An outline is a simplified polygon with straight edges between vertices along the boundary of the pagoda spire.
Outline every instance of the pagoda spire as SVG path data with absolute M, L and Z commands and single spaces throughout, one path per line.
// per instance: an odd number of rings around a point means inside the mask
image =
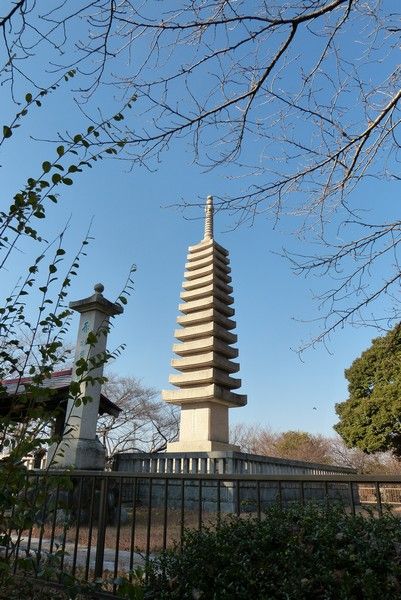
M 210 194 L 207 197 L 205 208 L 205 215 L 204 240 L 213 239 L 213 217 L 214 213 L 213 198 Z
M 229 444 L 228 408 L 244 406 L 248 397 L 235 392 L 241 385 L 241 380 L 232 376 L 239 371 L 239 365 L 233 361 L 238 355 L 238 350 L 233 347 L 238 338 L 232 331 L 235 327 L 233 302 L 228 251 L 213 239 L 213 198 L 208 196 L 205 208 L 205 224 L 204 237 L 200 243 L 189 247 L 179 310 L 181 314 L 176 320 L 180 327 L 173 333 L 178 342 L 173 347 L 173 352 L 177 355 L 172 361 L 172 367 L 180 373 L 169 376 L 169 382 L 180 389 L 163 391 L 163 399 L 167 402 L 180 406 L 181 412 L 179 441 L 167 444 L 167 452 L 227 451 L 239 449 Z

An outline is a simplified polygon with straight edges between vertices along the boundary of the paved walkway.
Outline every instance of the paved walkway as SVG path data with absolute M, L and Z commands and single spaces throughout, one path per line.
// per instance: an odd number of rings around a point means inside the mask
M 124 572 L 128 572 L 130 567 L 130 560 L 131 552 L 120 550 L 118 553 L 118 569 L 119 573 Z M 104 548 L 104 563 L 103 565 L 104 571 L 114 572 L 115 558 L 116 554 L 114 549 Z M 87 547 L 81 546 L 77 546 L 76 566 L 85 568 L 87 559 L 88 551 Z M 71 565 L 73 561 L 74 549 L 74 543 L 68 542 L 65 546 L 65 551 L 64 564 Z M 137 552 L 133 552 L 133 567 L 145 565 L 145 557 Z M 92 547 L 90 553 L 89 568 L 94 570 L 96 555 L 96 547 Z M 21 557 L 27 550 L 27 538 L 22 538 L 19 547 L 19 556 Z M 39 538 L 31 538 L 30 550 L 32 553 L 36 552 L 39 546 Z M 50 548 L 50 539 L 42 539 L 42 552 L 49 552 Z M 57 546 L 53 545 L 53 552 L 57 551 Z

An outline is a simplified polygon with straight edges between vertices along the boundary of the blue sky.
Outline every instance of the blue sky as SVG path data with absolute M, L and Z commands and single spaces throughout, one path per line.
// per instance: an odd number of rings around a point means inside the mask
M 110 347 L 125 342 L 126 350 L 111 368 L 115 373 L 139 377 L 145 385 L 161 389 L 168 386 L 172 345 L 187 247 L 201 239 L 203 232 L 203 209 L 195 208 L 185 212 L 175 206 L 184 202 L 199 201 L 209 194 L 222 195 L 243 184 L 232 178 L 236 173 L 228 168 L 206 171 L 193 163 L 187 139 L 172 144 L 158 165 L 149 170 L 112 160 L 80 175 L 73 186 L 64 189 L 61 203 L 50 208 L 44 227 L 50 237 L 68 221 L 67 246 L 73 253 L 91 221 L 94 239 L 71 289 L 71 301 L 89 295 L 95 283 L 101 281 L 105 286 L 105 295 L 112 300 L 118 295 L 131 264 L 136 263 L 135 290 L 123 315 L 117 318 L 110 339 Z M 310 322 L 320 315 L 312 296 L 331 283 L 324 280 L 295 277 L 286 261 L 276 254 L 285 246 L 295 251 L 303 251 L 304 247 L 291 233 L 297 226 L 291 218 L 285 218 L 274 228 L 270 217 L 263 215 L 251 226 L 233 227 L 234 221 L 228 212 L 215 215 L 215 239 L 230 251 L 243 391 L 248 395 L 248 407 L 231 410 L 231 422 L 261 423 L 277 430 L 300 429 L 330 435 L 336 419 L 333 405 L 346 399 L 347 393 L 343 372 L 377 334 L 373 329 L 347 327 L 333 335 L 329 343 L 329 352 L 322 344 L 304 353 L 301 361 L 295 350 L 318 330 L 319 324 Z M 72 101 L 70 83 L 45 101 L 45 108 L 36 110 L 3 148 L 0 158 L 1 170 L 2 205 L 7 204 L 26 177 L 37 173 L 42 162 L 54 154 L 52 145 L 31 138 L 54 138 L 57 131 L 67 130 L 78 132 L 85 121 Z M 379 220 L 397 212 L 395 187 L 388 183 L 371 181 L 356 189 L 353 203 L 369 207 L 375 220 Z M 8 291 L 32 258 L 30 248 L 21 246 L 0 278 L 1 291 Z M 114 105 L 109 92 L 100 92 L 93 102 L 104 102 L 106 110 Z M 3 112 L 4 123 L 13 110 L 9 105 Z M 71 342 L 75 336 L 76 319 L 71 331 Z M 141 118 L 134 108 L 132 119 Z
M 136 263 L 135 290 L 122 316 L 116 319 L 109 346 L 126 343 L 126 350 L 111 368 L 114 372 L 141 378 L 146 385 L 162 389 L 167 385 L 172 346 L 187 247 L 201 239 L 203 234 L 203 210 L 194 210 L 191 219 L 169 205 L 224 190 L 224 181 L 217 172 L 204 174 L 185 162 L 185 155 L 177 155 L 166 158 L 156 173 L 143 170 L 125 171 L 120 163 L 111 161 L 82 175 L 75 185 L 65 191 L 60 205 L 50 208 L 47 227 L 55 232 L 70 218 L 66 245 L 74 251 L 93 217 L 92 232 L 94 239 L 71 289 L 71 300 L 90 295 L 94 282 L 104 282 L 106 296 L 112 300 L 118 295 L 131 263 Z M 233 281 L 243 392 L 248 394 L 248 407 L 231 410 L 231 422 L 263 423 L 277 430 L 298 429 L 329 434 L 335 421 L 334 404 L 346 398 L 346 383 L 343 372 L 368 344 L 374 333 L 371 329 L 347 327 L 333 336 L 329 345 L 330 353 L 321 345 L 303 355 L 301 361 L 295 350 L 318 326 L 297 321 L 316 317 L 316 308 L 312 301 L 312 289 L 316 291 L 316 282 L 294 276 L 285 260 L 275 254 L 287 242 L 294 243 L 281 226 L 274 230 L 268 221 L 261 218 L 251 227 L 243 227 L 231 232 L 231 220 L 225 212 L 215 216 L 215 238 L 230 251 Z M 7 156 L 6 185 L 7 192 L 13 190 L 20 179 L 21 167 L 28 173 L 39 163 L 28 146 L 15 144 Z M 19 253 L 13 257 L 17 266 L 27 264 L 31 256 Z M 15 282 L 15 269 L 5 275 L 7 282 Z

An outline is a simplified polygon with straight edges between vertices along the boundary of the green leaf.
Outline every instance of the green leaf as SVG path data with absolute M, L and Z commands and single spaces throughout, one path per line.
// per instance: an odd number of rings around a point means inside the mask
M 44 173 L 48 173 L 50 171 L 51 167 L 51 163 L 48 161 L 46 161 L 42 163 L 42 168 L 44 172 Z
M 29 103 L 32 101 L 32 95 L 31 93 L 27 93 L 25 97 L 26 102 Z
M 52 177 L 52 180 L 53 184 L 58 184 L 61 180 L 62 178 L 60 174 L 58 173 L 54 173 Z
M 73 180 L 72 179 L 67 177 L 63 177 L 62 180 L 62 181 L 64 184 L 69 186 L 73 184 Z
M 12 135 L 12 131 L 10 127 L 6 125 L 4 125 L 3 128 L 3 137 L 6 138 L 10 138 Z
M 70 390 L 71 394 L 75 395 L 79 393 L 80 391 L 80 386 L 78 382 L 74 381 L 73 380 L 70 384 Z
M 64 146 L 60 145 L 62 146 L 57 147 L 57 153 L 60 157 L 64 155 L 65 151 Z
M 97 335 L 93 332 L 89 332 L 88 336 L 87 337 L 87 344 L 92 345 L 96 344 L 97 342 Z

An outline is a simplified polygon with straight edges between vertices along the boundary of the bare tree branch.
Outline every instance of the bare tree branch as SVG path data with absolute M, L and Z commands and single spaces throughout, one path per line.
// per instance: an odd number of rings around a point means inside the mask
M 287 0 L 274 5 L 263 0 L 230 2 L 193 0 L 166 1 L 155 10 L 153 4 L 128 0 L 64 0 L 49 9 L 42 0 L 30 3 L 16 2 L 1 21 L 6 59 L 0 77 L 15 92 L 18 82 L 33 79 L 28 67 L 33 56 L 44 58 L 43 73 L 75 68 L 77 72 L 76 100 L 88 102 L 86 114 L 101 128 L 102 119 L 93 117 L 97 88 L 118 90 L 122 99 L 136 97 L 135 121 L 117 123 L 95 142 L 100 150 L 112 141 L 125 145 L 118 159 L 152 169 L 174 143 L 184 139 L 187 148 L 192 145 L 192 159 L 205 169 L 215 169 L 238 183 L 236 192 L 216 199 L 220 209 L 230 211 L 234 228 L 244 223 L 252 224 L 259 215 L 271 214 L 275 221 L 290 215 L 303 224 L 297 230 L 298 238 L 322 244 L 316 259 L 293 263 L 297 272 L 306 275 L 319 271 L 332 278 L 333 287 L 319 297 L 323 312 L 321 333 L 311 342 L 324 339 L 347 322 L 363 321 L 381 299 L 398 292 L 398 223 L 393 227 L 393 217 L 381 225 L 382 235 L 364 238 L 365 222 L 360 211 L 366 208 L 356 193 L 365 180 L 398 181 L 401 145 L 399 141 L 401 88 L 398 51 L 400 43 L 399 11 L 382 0 Z M 386 313 L 389 320 L 401 317 L 397 306 Z M 341 230 L 342 238 L 333 233 L 334 220 Z M 47 81 L 31 81 L 41 90 Z M 61 135 L 58 141 L 71 141 L 69 135 Z M 382 268 L 387 272 L 380 282 Z M 395 261 L 387 261 L 392 252 Z
M 173 441 L 178 436 L 178 412 L 158 399 L 159 393 L 152 388 L 145 388 L 140 381 L 132 377 L 121 377 L 114 375 L 109 375 L 107 383 L 103 386 L 103 391 L 109 399 L 116 403 L 122 410 L 118 416 L 104 415 L 98 420 L 98 434 L 107 451 L 108 461 L 118 452 L 136 452 L 140 451 L 157 452 L 165 450 L 167 442 Z

